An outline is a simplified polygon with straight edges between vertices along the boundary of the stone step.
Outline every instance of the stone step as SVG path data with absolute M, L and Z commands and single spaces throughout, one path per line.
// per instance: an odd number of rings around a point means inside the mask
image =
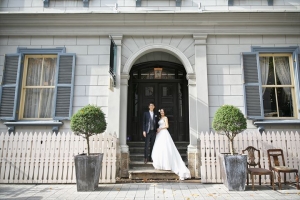
M 134 146 L 130 147 L 130 154 L 132 154 L 144 152 L 144 145 L 143 147 L 139 146 L 135 146 L 133 147 Z M 180 154 L 186 154 L 187 150 L 187 149 L 186 145 L 185 147 L 181 146 L 176 146 Z
M 139 161 L 140 162 L 144 161 L 144 154 L 140 154 L 139 152 L 139 154 L 135 153 L 136 154 L 130 154 L 130 160 L 131 162 L 135 161 Z M 185 154 L 181 154 L 181 156 L 184 162 L 188 161 L 187 160 L 187 155 Z
M 140 170 L 145 169 L 150 169 L 154 170 L 154 168 L 152 164 L 152 162 L 147 162 L 147 164 L 143 163 L 145 162 L 139 161 L 131 161 L 129 165 L 129 168 L 132 169 L 142 169 Z
M 155 180 L 177 180 L 179 179 L 178 175 L 177 175 L 171 171 L 167 170 L 146 169 L 145 169 L 130 169 L 129 172 L 129 179 L 134 180 L 142 180 L 147 181 L 148 179 Z
M 136 142 L 127 142 L 127 145 L 130 147 L 128 148 L 133 147 L 144 147 L 144 141 L 140 141 Z M 174 142 L 176 146 L 177 147 L 181 146 L 187 148 L 187 147 L 189 144 L 190 143 L 185 141 L 177 142 L 178 141 Z

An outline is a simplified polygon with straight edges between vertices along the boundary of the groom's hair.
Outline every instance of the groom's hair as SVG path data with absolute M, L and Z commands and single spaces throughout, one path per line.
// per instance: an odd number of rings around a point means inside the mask
M 150 107 L 151 104 L 155 106 L 154 102 L 150 102 L 149 105 Z

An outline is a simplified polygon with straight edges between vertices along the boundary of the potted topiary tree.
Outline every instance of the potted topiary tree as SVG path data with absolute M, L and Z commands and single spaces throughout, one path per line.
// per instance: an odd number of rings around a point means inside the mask
M 107 124 L 105 119 L 105 115 L 102 111 L 101 108 L 93 105 L 88 105 L 78 110 L 79 111 L 71 117 L 71 128 L 75 135 L 79 135 L 85 138 L 87 143 L 87 154 L 79 154 L 74 157 L 75 165 L 76 179 L 77 187 L 77 191 L 94 191 L 98 186 L 101 168 L 102 168 L 102 163 L 103 153 L 96 153 L 90 154 L 90 147 L 89 140 L 91 136 L 98 134 L 103 133 L 106 129 Z
M 230 153 L 221 153 L 220 156 L 221 171 L 222 173 L 224 183 L 230 191 L 241 191 L 245 190 L 245 186 L 247 174 L 247 155 L 239 155 L 234 153 L 234 140 L 235 136 L 245 130 L 247 127 L 246 119 L 243 114 L 238 108 L 231 105 L 224 105 L 219 108 L 215 114 L 212 125 L 215 131 L 220 134 L 225 134 L 229 140 L 230 148 Z

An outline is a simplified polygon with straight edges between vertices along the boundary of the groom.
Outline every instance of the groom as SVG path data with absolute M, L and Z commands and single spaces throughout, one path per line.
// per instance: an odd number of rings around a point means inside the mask
M 153 146 L 155 141 L 157 125 L 157 117 L 154 113 L 153 111 L 155 107 L 154 103 L 150 102 L 149 105 L 149 111 L 145 112 L 144 111 L 143 120 L 143 135 L 145 138 L 144 157 L 144 161 L 145 165 L 148 161 L 152 161 L 151 157 Z M 150 155 L 148 154 L 149 148 L 149 142 L 150 144 Z M 148 158 L 149 155 L 149 160 Z

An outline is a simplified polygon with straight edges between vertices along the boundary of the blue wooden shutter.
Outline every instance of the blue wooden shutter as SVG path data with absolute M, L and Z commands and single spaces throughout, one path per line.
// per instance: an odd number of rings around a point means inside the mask
M 16 120 L 17 118 L 17 113 L 19 82 L 20 78 L 21 60 L 21 54 L 9 54 L 5 56 L 5 62 L 4 66 L 2 82 L 0 88 L 0 97 L 1 101 L 0 106 L 0 119 L 3 120 Z
M 263 106 L 261 84 L 261 79 L 259 63 L 259 57 L 258 53 L 243 53 L 242 60 L 243 69 L 244 87 L 245 109 L 245 113 L 247 118 L 252 119 L 262 119 L 264 115 L 263 114 Z
M 59 53 L 58 55 L 56 73 L 56 86 L 55 90 L 54 111 L 54 116 L 53 118 L 57 120 L 70 119 L 72 114 L 73 91 L 74 80 L 75 68 L 75 54 L 71 54 Z

